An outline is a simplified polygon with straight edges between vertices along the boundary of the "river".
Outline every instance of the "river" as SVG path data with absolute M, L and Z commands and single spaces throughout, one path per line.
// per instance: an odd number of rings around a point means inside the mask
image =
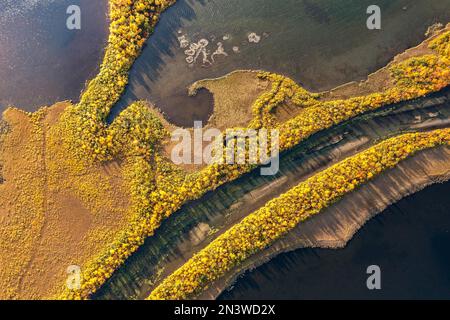
M 393 205 L 365 225 L 354 237 L 343 250 L 315 249 L 301 249 L 280 255 L 261 267 L 246 273 L 237 281 L 232 289 L 223 293 L 218 299 L 395 299 L 450 299 L 450 217 L 448 209 L 450 205 L 450 183 L 432 186 Z M 369 265 L 378 265 L 381 269 L 381 290 L 368 290 L 366 284 L 367 276 L 366 271 Z
M 178 0 L 176 4 L 166 11 L 130 74 L 130 84 L 121 100 L 113 111 L 113 116 L 133 101 L 142 99 L 154 102 L 173 123 L 182 126 L 192 126 L 195 120 L 207 121 L 213 110 L 212 96 L 204 89 L 195 97 L 188 97 L 186 88 L 197 80 L 222 76 L 237 69 L 264 69 L 290 76 L 310 90 L 322 91 L 353 80 L 359 80 L 388 63 L 395 55 L 422 41 L 427 27 L 434 23 L 450 21 L 450 0 L 381 0 L 376 3 L 382 8 L 382 29 L 373 31 L 366 28 L 366 8 L 373 3 L 369 0 L 288 0 L 280 1 L 258 0 Z M 87 81 L 97 74 L 107 36 L 107 0 L 4 0 L 0 5 L 0 111 L 11 105 L 30 111 L 63 100 L 77 101 Z M 74 4 L 81 7 L 82 30 L 66 29 L 67 7 Z M 189 55 L 185 54 L 191 44 L 200 44 L 200 49 L 196 49 L 196 62 L 188 64 Z
M 207 120 L 213 111 L 212 96 L 205 90 L 195 97 L 187 97 L 186 87 L 200 79 L 218 77 L 237 69 L 264 69 L 290 76 L 310 90 L 317 91 L 326 90 L 349 81 L 359 80 L 386 64 L 398 53 L 421 42 L 428 26 L 434 23 L 450 21 L 450 0 L 378 0 L 382 12 L 382 30 L 372 32 L 366 28 L 366 9 L 373 2 L 368 0 L 286 0 L 280 1 L 258 0 L 178 0 L 177 4 L 167 10 L 130 73 L 130 83 L 123 97 L 114 109 L 113 116 L 134 100 L 144 99 L 154 102 L 165 114 L 169 120 L 180 126 L 192 126 L 194 120 Z M 266 178 L 250 174 L 185 207 L 165 222 L 161 228 L 106 284 L 94 298 L 144 298 L 159 279 L 154 277 L 177 267 L 193 253 L 189 246 L 194 242 L 196 251 L 216 236 L 215 229 L 230 225 L 241 218 L 236 212 L 247 214 L 271 198 L 285 191 L 309 174 L 342 157 L 338 150 L 341 145 L 362 141 L 361 148 L 372 144 L 379 139 L 402 131 L 422 122 L 447 119 L 450 113 L 448 102 L 437 102 L 426 107 L 425 98 L 410 107 L 405 103 L 401 113 L 385 115 L 381 112 L 372 118 L 362 117 L 314 137 L 284 156 L 280 173 L 277 177 Z M 97 73 L 107 35 L 106 0 L 4 0 L 0 5 L 0 111 L 10 104 L 29 111 L 62 100 L 77 100 L 86 82 Z M 275 298 L 294 297 L 357 297 L 355 289 L 337 296 L 343 286 L 354 288 L 364 284 L 360 269 L 368 263 L 380 263 L 385 277 L 385 297 L 401 296 L 397 290 L 387 291 L 391 282 L 416 259 L 415 272 L 424 271 L 431 281 L 421 280 L 417 288 L 441 288 L 434 282 L 445 273 L 439 269 L 449 265 L 447 254 L 441 252 L 450 241 L 445 232 L 430 223 L 422 223 L 424 214 L 418 205 L 402 207 L 403 214 L 383 215 L 369 223 L 345 249 L 340 251 L 312 250 L 306 249 L 280 257 L 238 281 L 235 289 L 221 297 L 228 298 L 262 298 L 274 292 L 279 283 L 300 283 L 302 290 L 288 284 Z M 437 199 L 427 189 L 418 196 L 436 207 L 438 213 L 429 215 L 445 228 L 449 219 L 438 212 L 448 207 L 443 199 Z M 82 30 L 72 32 L 66 28 L 66 9 L 73 3 L 82 8 Z M 397 239 L 395 231 L 386 231 L 378 226 L 392 217 L 398 220 L 393 227 L 401 228 L 401 219 L 406 217 L 405 228 L 412 227 Z M 273 192 L 263 194 L 259 201 L 253 203 L 244 196 L 273 183 Z M 196 238 L 206 223 L 210 229 L 207 237 L 198 243 Z M 412 288 L 408 294 L 421 296 L 413 283 L 408 287 L 404 279 L 402 288 Z M 329 284 L 331 288 L 325 295 L 319 289 Z M 410 272 L 404 274 L 405 279 L 415 279 Z M 279 266 L 281 279 L 273 277 Z M 443 296 L 443 289 L 436 289 L 436 296 Z M 410 218 L 422 214 L 417 223 Z M 441 286 L 450 284 L 448 276 Z M 287 256 L 292 263 L 283 262 Z M 399 268 L 397 276 L 392 269 Z M 417 240 L 415 231 L 421 232 Z

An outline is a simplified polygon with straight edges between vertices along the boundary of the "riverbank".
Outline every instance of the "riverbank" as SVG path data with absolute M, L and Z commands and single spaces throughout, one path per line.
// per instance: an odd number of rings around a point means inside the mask
M 422 129 L 426 131 L 445 126 L 445 120 L 449 113 L 448 94 L 442 92 L 416 101 L 393 106 L 385 110 L 358 118 L 316 135 L 305 141 L 293 150 L 282 155 L 280 159 L 280 171 L 277 176 L 264 178 L 253 172 L 219 188 L 196 201 L 188 203 L 171 217 L 167 219 L 152 237 L 147 239 L 144 244 L 112 277 L 92 298 L 97 299 L 144 299 L 162 280 L 180 267 L 197 252 L 203 249 L 212 241 L 246 216 L 259 208 L 272 199 L 287 191 L 305 179 L 354 154 L 361 151 L 386 138 L 407 131 L 411 131 L 410 127 L 423 123 Z M 192 239 L 191 235 L 196 233 L 197 227 L 208 225 L 211 231 L 205 239 Z
M 437 0 L 419 0 L 412 3 L 405 0 L 394 1 L 382 0 L 377 3 L 383 10 L 383 29 L 388 32 L 367 29 L 365 21 L 367 7 L 372 4 L 369 0 L 341 3 L 325 0 L 308 1 L 298 0 L 288 0 L 278 3 L 272 3 L 265 0 L 242 1 L 232 0 L 224 2 L 216 1 L 196 2 L 184 0 L 177 2 L 162 18 L 149 44 L 130 72 L 130 85 L 113 113 L 117 113 L 135 100 L 149 100 L 164 112 L 167 118 L 178 126 L 191 127 L 195 119 L 207 122 L 212 110 L 209 95 L 202 93 L 195 97 L 188 97 L 187 88 L 197 80 L 221 77 L 235 70 L 266 70 L 289 77 L 311 92 L 327 91 L 346 82 L 364 80 L 367 75 L 385 66 L 394 56 L 423 41 L 428 27 L 437 22 L 447 23 L 450 19 L 450 4 Z M 228 56 L 216 56 L 212 64 L 202 62 L 201 52 L 196 63 L 188 64 L 185 51 L 192 44 L 196 44 L 201 40 L 208 40 L 207 57 L 214 53 L 220 42 Z M 248 35 L 255 32 L 261 39 L 258 43 L 249 42 Z
M 396 85 L 385 92 L 344 100 L 317 102 L 317 95 L 310 94 L 291 80 L 279 75 L 267 73 L 257 75 L 262 79 L 270 80 L 272 88 L 270 92 L 263 94 L 252 107 L 252 112 L 255 116 L 256 123 L 271 118 L 267 111 L 276 109 L 291 101 L 294 106 L 305 111 L 280 125 L 280 142 L 281 150 L 288 150 L 315 133 L 362 114 L 379 109 L 390 104 L 423 96 L 432 92 L 438 91 L 448 85 L 448 71 L 445 67 L 447 62 L 443 48 L 447 45 L 447 32 L 442 32 L 431 44 L 436 54 L 412 58 L 390 68 Z M 187 177 L 180 176 L 178 171 L 172 171 L 170 177 L 158 176 L 162 181 L 158 186 L 158 190 L 151 193 L 150 203 L 154 201 L 154 206 L 145 206 L 138 210 L 140 216 L 150 217 L 150 221 L 141 219 L 130 229 L 124 231 L 121 240 L 117 241 L 109 252 L 103 255 L 99 267 L 87 272 L 84 276 L 89 279 L 87 286 L 94 286 L 110 276 L 131 254 L 135 252 L 148 236 L 152 236 L 159 227 L 161 222 L 178 210 L 186 202 L 198 199 L 206 193 L 226 183 L 234 180 L 251 169 L 246 166 L 234 167 L 211 165 Z M 123 119 L 116 119 L 110 129 L 105 130 L 104 135 L 87 135 L 89 142 L 101 147 L 93 155 L 109 156 L 110 146 L 104 143 L 108 138 L 108 131 L 114 127 L 116 122 L 119 126 Z M 89 121 L 93 126 L 102 128 L 103 124 L 94 119 Z M 148 203 L 148 196 L 140 196 L 139 205 Z M 99 268 L 101 275 L 92 277 L 90 273 L 96 274 Z M 172 181 L 179 181 L 180 188 L 175 186 Z M 82 290 L 81 296 L 86 295 L 87 287 Z M 420 67 L 418 69 L 409 67 L 416 64 Z M 158 166 L 168 165 L 160 162 Z M 121 145 L 128 148 L 128 143 Z M 126 110 L 123 115 L 129 116 Z M 154 186 L 148 185 L 149 190 Z M 96 290 L 90 289 L 91 294 Z M 83 142 L 83 136 L 79 142 Z
M 353 237 L 343 249 L 304 248 L 280 254 L 265 264 L 240 276 L 233 286 L 219 295 L 218 300 L 258 300 L 273 299 L 273 292 L 277 292 L 276 299 L 289 300 L 448 300 L 450 296 L 450 280 L 448 276 L 450 236 L 450 216 L 447 211 L 450 206 L 450 181 L 442 184 L 436 184 L 403 199 L 390 206 L 384 211 L 367 222 Z M 368 290 L 366 283 L 368 277 L 367 267 L 375 264 L 381 268 L 381 290 Z
M 317 215 L 340 199 L 356 190 L 361 186 L 393 168 L 403 161 L 425 150 L 448 146 L 450 135 L 449 129 L 441 129 L 425 133 L 417 133 L 405 134 L 388 139 L 319 173 L 304 181 L 251 214 L 216 239 L 163 281 L 150 295 L 148 299 L 190 299 L 200 294 L 211 284 L 224 276 L 235 267 L 239 266 L 254 255 L 268 248 L 294 228 L 311 217 Z
M 368 221 L 394 203 L 405 197 L 420 191 L 432 184 L 444 182 L 450 180 L 450 149 L 446 147 L 438 147 L 440 148 L 423 151 L 419 154 L 406 160 L 399 165 L 364 185 L 357 190 L 323 211 L 322 213 L 299 225 L 286 236 L 276 242 L 263 252 L 257 254 L 241 265 L 225 275 L 222 279 L 213 283 L 205 292 L 198 296 L 198 299 L 215 299 L 236 281 L 240 274 L 258 267 L 283 252 L 287 252 L 302 248 L 329 248 L 336 249 L 343 248 L 359 229 Z

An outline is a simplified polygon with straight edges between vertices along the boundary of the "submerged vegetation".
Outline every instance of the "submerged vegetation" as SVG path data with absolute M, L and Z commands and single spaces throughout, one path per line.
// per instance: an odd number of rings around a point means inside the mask
M 361 153 L 351 157 L 313 176 L 279 197 L 271 201 L 220 236 L 161 283 L 150 295 L 149 299 L 185 299 L 192 298 L 198 294 L 212 282 L 253 254 L 264 249 L 291 230 L 301 222 L 316 214 L 359 186 L 419 151 L 441 145 L 448 145 L 450 141 L 450 128 L 426 133 L 419 133 L 407 134 L 389 139 Z

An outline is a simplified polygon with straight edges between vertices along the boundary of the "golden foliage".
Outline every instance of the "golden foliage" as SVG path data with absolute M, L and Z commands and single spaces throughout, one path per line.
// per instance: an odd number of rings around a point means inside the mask
M 115 141 L 104 142 L 108 136 L 107 127 L 105 121 L 113 105 L 118 101 L 128 82 L 128 72 L 141 50 L 145 42 L 159 18 L 160 13 L 175 1 L 165 0 L 110 0 L 110 32 L 108 42 L 103 61 L 98 74 L 88 85 L 81 97 L 80 103 L 69 110 L 66 114 L 64 120 L 67 131 L 71 133 L 67 135 L 67 147 L 75 153 L 79 153 L 82 158 L 87 154 L 95 160 L 110 160 L 115 149 L 109 145 Z
M 317 99 L 320 95 L 311 93 L 295 83 L 293 80 L 283 76 L 267 72 L 260 72 L 257 76 L 263 80 L 267 80 L 271 82 L 271 89 L 269 92 L 262 94 L 252 106 L 252 112 L 254 117 L 249 127 L 254 129 L 269 128 L 274 127 L 276 120 L 273 113 L 277 107 L 288 100 L 289 100 L 297 106 L 305 108 L 318 103 Z
M 450 31 L 447 31 L 437 37 L 430 43 L 429 47 L 440 55 L 444 57 L 450 57 Z
M 257 252 L 264 249 L 298 225 L 299 223 L 316 214 L 359 186 L 386 170 L 395 166 L 401 161 L 421 150 L 444 144 L 450 144 L 450 128 L 432 132 L 407 134 L 389 139 L 361 153 L 347 159 L 313 176 L 279 197 L 271 201 L 220 236 L 162 282 L 151 294 L 148 299 L 185 299 L 193 297 L 204 289 L 213 281 L 223 275 L 233 267 Z

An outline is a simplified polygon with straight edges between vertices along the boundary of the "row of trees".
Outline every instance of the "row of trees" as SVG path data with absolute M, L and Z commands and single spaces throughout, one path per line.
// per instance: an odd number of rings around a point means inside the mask
M 280 149 L 288 149 L 293 147 L 310 135 L 364 113 L 375 110 L 383 106 L 417 98 L 442 89 L 450 84 L 450 31 L 447 31 L 431 42 L 429 46 L 437 54 L 414 57 L 390 66 L 391 79 L 394 85 L 386 91 L 353 98 L 345 100 L 335 100 L 314 104 L 292 119 L 280 125 Z
M 316 214 L 359 186 L 365 183 L 384 171 L 395 166 L 401 161 L 421 150 L 445 144 L 450 144 L 450 129 L 443 129 L 432 132 L 407 134 L 387 140 L 363 152 L 345 160 L 308 179 L 281 196 L 271 201 L 220 236 L 161 283 L 150 295 L 149 299 L 184 299 L 191 298 L 202 291 L 209 284 L 252 255 L 266 248 L 295 227 L 302 221 Z
M 275 127 L 277 123 L 274 113 L 279 106 L 288 101 L 291 101 L 294 105 L 302 108 L 306 108 L 315 105 L 319 103 L 318 99 L 320 95 L 309 92 L 294 82 L 293 80 L 283 76 L 267 72 L 262 72 L 257 75 L 262 80 L 268 80 L 271 84 L 271 91 L 262 94 L 255 102 L 252 107 L 252 111 L 253 117 L 252 121 L 248 126 L 253 129 L 270 128 Z
M 123 174 L 129 185 L 132 199 L 132 210 L 136 218 L 130 228 L 119 234 L 116 242 L 89 265 L 84 267 L 83 284 L 81 290 L 71 291 L 66 290 L 59 298 L 77 299 L 86 298 L 106 280 L 125 258 L 129 256 L 143 241 L 145 234 L 142 230 L 143 226 L 151 229 L 142 222 L 151 205 L 150 198 L 157 185 L 156 157 L 162 141 L 169 135 L 157 115 L 149 108 L 148 104 L 141 102 L 133 103 L 115 119 L 112 125 L 108 126 L 105 120 L 114 104 L 118 101 L 128 82 L 128 74 L 131 67 L 157 22 L 161 13 L 176 0 L 109 0 L 110 32 L 104 58 L 97 76 L 89 82 L 78 104 L 68 108 L 63 115 L 59 124 L 63 136 L 64 144 L 68 151 L 87 166 L 120 158 L 124 164 Z
M 175 1 L 169 0 L 110 0 L 110 31 L 106 51 L 98 75 L 90 81 L 78 104 L 67 111 L 64 116 L 67 134 L 66 144 L 69 149 L 84 158 L 88 155 L 91 159 L 104 161 L 109 160 L 114 156 L 114 148 L 110 146 L 116 142 L 109 137 L 114 133 L 109 132 L 105 121 L 113 105 L 118 101 L 128 82 L 128 73 L 135 60 L 139 55 L 146 40 L 156 24 L 162 11 Z

